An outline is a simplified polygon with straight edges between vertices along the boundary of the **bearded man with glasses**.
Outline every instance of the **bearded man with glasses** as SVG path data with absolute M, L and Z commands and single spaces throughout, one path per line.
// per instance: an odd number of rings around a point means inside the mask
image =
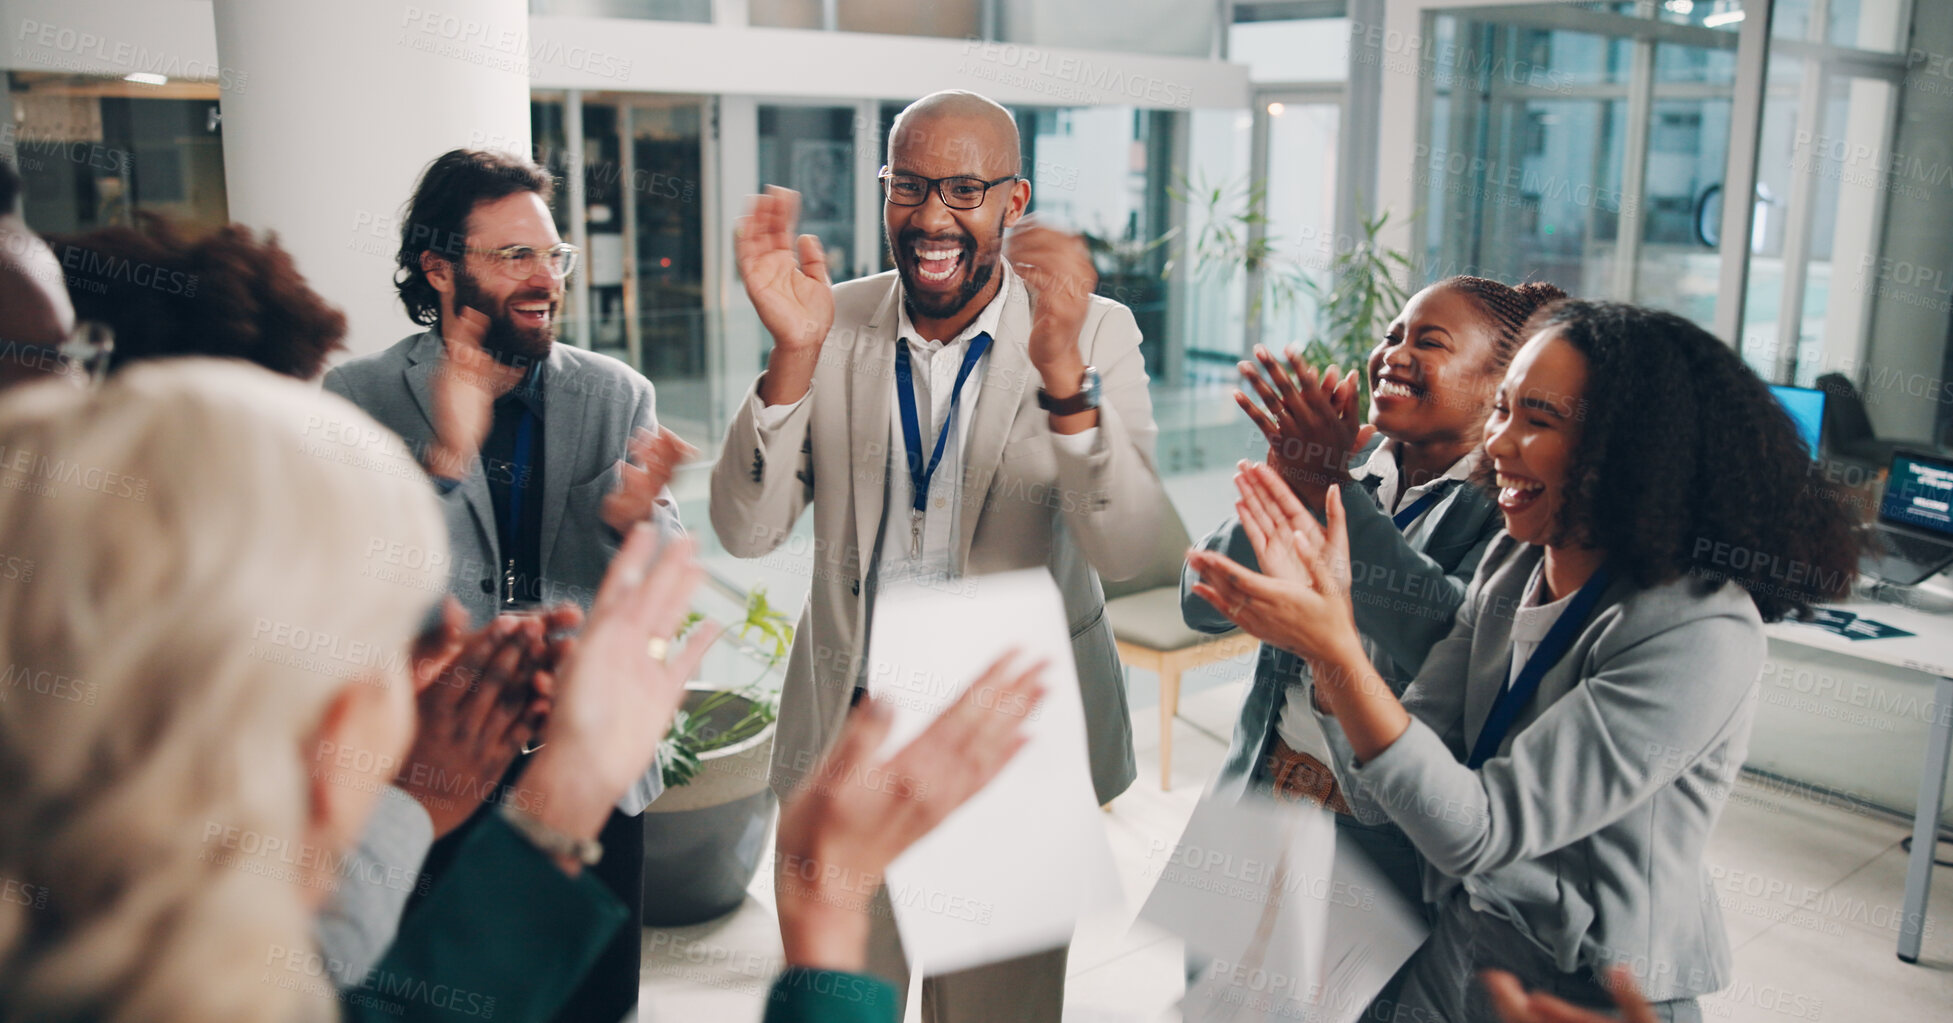
M 421 175 L 403 222 L 393 282 L 411 319 L 427 328 L 374 355 L 354 359 L 328 372 L 324 387 L 351 400 L 396 433 L 416 452 L 442 495 L 451 551 L 449 589 L 477 623 L 505 614 L 527 615 L 550 604 L 545 620 L 553 630 L 573 625 L 590 606 L 610 561 L 637 522 L 656 519 L 665 532 L 677 532 L 676 507 L 665 486 L 690 447 L 656 423 L 653 387 L 638 371 L 611 357 L 555 343 L 567 279 L 577 266 L 579 250 L 561 241 L 548 206 L 553 182 L 546 171 L 520 156 L 459 148 L 434 160 Z M 593 869 L 632 914 L 556 1018 L 577 1023 L 613 1023 L 636 1006 L 640 952 L 643 830 L 638 814 L 663 788 L 655 765 L 618 806 L 600 835 L 603 857 Z M 537 691 L 507 694 L 546 715 L 548 679 L 562 645 L 532 650 L 518 675 Z M 479 814 L 432 845 L 422 877 L 441 873 Z M 426 847 L 424 824 L 400 820 L 402 862 Z M 525 757 L 516 757 L 502 780 L 501 795 L 519 806 Z M 547 717 L 537 723 L 539 742 L 548 740 Z M 388 552 L 381 551 L 371 567 L 383 572 Z
M 799 196 L 779 187 L 755 197 L 737 228 L 736 257 L 746 291 L 774 343 L 766 368 L 732 422 L 711 482 L 710 514 L 717 536 L 734 556 L 760 558 L 786 542 L 805 507 L 813 505 L 812 587 L 789 660 L 773 750 L 772 785 L 784 797 L 834 740 L 863 678 L 868 627 L 876 594 L 904 581 L 957 584 L 963 577 L 1039 566 L 1050 570 L 1062 593 L 1086 717 L 1091 778 L 1099 803 L 1109 802 L 1135 777 L 1130 715 L 1099 578 L 1125 579 L 1147 569 L 1166 499 L 1153 464 L 1154 426 L 1136 321 L 1128 308 L 1094 294 L 1097 275 L 1082 240 L 1026 216 L 1032 185 L 1022 177 L 1019 134 L 1010 112 L 977 93 L 933 93 L 905 109 L 891 126 L 883 186 L 885 234 L 895 270 L 833 286 L 819 240 L 794 233 Z M 996 964 L 924 978 L 922 1016 L 928 1022 L 1060 1020 L 1068 949 L 1063 945 Z M 909 971 L 882 890 L 872 916 L 868 969 L 904 988 Z

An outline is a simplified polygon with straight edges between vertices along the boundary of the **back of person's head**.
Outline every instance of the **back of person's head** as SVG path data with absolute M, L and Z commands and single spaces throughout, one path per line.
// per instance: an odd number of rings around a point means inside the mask
M 1468 298 L 1478 309 L 1493 332 L 1492 349 L 1492 369 L 1502 370 L 1529 336 L 1526 327 L 1555 302 L 1568 298 L 1567 293 L 1555 285 L 1545 282 L 1528 282 L 1513 286 L 1487 278 L 1456 274 L 1437 282 L 1431 287 L 1451 290 Z
M 330 354 L 344 346 L 345 316 L 309 287 L 291 257 L 271 235 L 261 240 L 242 225 L 228 225 L 197 238 L 167 218 L 144 214 L 135 227 L 114 227 L 49 239 L 68 278 L 68 290 L 78 319 L 106 324 L 113 331 L 112 370 L 143 359 L 196 355 L 239 358 L 293 378 L 311 380 L 321 373 Z
M 7 665 L 0 731 L 0 875 L 26 896 L 0 900 L 0 1002 L 8 1019 L 275 1021 L 330 1015 L 334 1003 L 259 977 L 279 950 L 308 950 L 314 890 L 303 889 L 294 864 L 341 851 L 308 847 L 321 775 L 307 769 L 323 714 L 355 691 L 412 713 L 406 646 L 444 585 L 445 532 L 426 480 L 373 419 L 338 397 L 238 362 L 176 358 L 134 366 L 93 393 L 46 383 L 22 388 L 0 405 L 0 665 Z
M 440 321 L 441 299 L 422 266 L 422 254 L 429 252 L 453 262 L 461 262 L 466 252 L 469 216 L 478 204 L 525 192 L 536 193 L 546 204 L 553 194 L 553 182 L 548 172 L 530 160 L 514 154 L 492 150 L 455 149 L 437 158 L 423 171 L 402 219 L 400 247 L 396 256 L 395 287 L 413 322 L 429 327 Z
M 1588 385 L 1578 410 L 1581 432 L 1570 465 L 1562 532 L 1603 548 L 1644 586 L 1692 575 L 1710 588 L 1728 579 L 1747 589 L 1765 620 L 1775 620 L 1846 593 L 1857 570 L 1860 543 L 1853 515 L 1836 493 L 1811 481 L 1809 456 L 1789 415 L 1733 349 L 1690 320 L 1672 313 L 1615 303 L 1566 301 L 1553 309 L 1542 328 L 1563 338 L 1585 357 Z
M 63 285 L 61 268 L 43 240 L 28 228 L 18 215 L 21 181 L 12 163 L 0 158 L 0 387 L 43 378 L 58 370 L 59 363 L 50 351 L 67 340 L 75 316 Z

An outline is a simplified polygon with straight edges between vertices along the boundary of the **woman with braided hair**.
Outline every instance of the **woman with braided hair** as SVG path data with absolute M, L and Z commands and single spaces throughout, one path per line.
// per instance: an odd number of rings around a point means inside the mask
M 1523 339 L 1528 320 L 1566 293 L 1545 282 L 1510 286 L 1483 278 L 1456 275 L 1413 294 L 1371 353 L 1365 370 L 1373 397 L 1367 425 L 1356 414 L 1357 371 L 1316 373 L 1292 349 L 1283 361 L 1259 346 L 1240 372 L 1260 402 L 1237 390 L 1236 400 L 1267 437 L 1268 461 L 1302 503 L 1320 516 L 1331 484 L 1354 482 L 1342 490 L 1356 572 L 1357 623 L 1376 670 L 1399 693 L 1414 675 L 1428 648 L 1446 633 L 1480 558 L 1501 524 L 1491 499 L 1464 483 L 1479 463 L 1482 431 L 1499 378 Z M 1366 826 L 1350 815 L 1328 766 L 1329 748 L 1308 706 L 1307 664 L 1275 645 L 1265 643 L 1215 791 L 1234 799 L 1253 789 L 1283 800 L 1305 799 L 1334 808 L 1347 835 L 1361 845 L 1411 905 L 1421 905 L 1418 856 L 1394 825 Z M 1217 633 L 1234 628 L 1226 613 L 1192 592 L 1199 578 L 1190 563 L 1182 578 L 1182 617 L 1194 629 Z M 1198 545 L 1252 567 L 1255 553 L 1235 517 Z
M 1793 421 L 1730 346 L 1676 314 L 1608 303 L 1558 303 L 1510 362 L 1486 424 L 1477 482 L 1495 495 L 1504 530 L 1487 549 L 1447 635 L 1428 647 L 1409 687 L 1385 684 L 1367 655 L 1350 573 L 1364 571 L 1351 502 L 1332 488 L 1321 525 L 1278 475 L 1257 464 L 1235 478 L 1257 570 L 1205 551 L 1192 556 L 1200 594 L 1250 633 L 1308 661 L 1317 719 L 1330 743 L 1341 793 L 1363 820 L 1397 825 L 1425 860 L 1422 885 L 1432 932 L 1364 1017 L 1373 1021 L 1491 1023 L 1522 986 L 1583 1008 L 1607 1008 L 1623 967 L 1650 1002 L 1641 1016 L 1670 1023 L 1703 1019 L 1698 998 L 1728 983 L 1732 955 L 1704 856 L 1743 760 L 1757 708 L 1756 678 L 1766 650 L 1765 625 L 1847 593 L 1859 558 L 1853 515 L 1835 494 L 1810 489 Z M 1504 971 L 1488 989 L 1480 972 Z M 1788 577 L 1769 566 L 1803 565 Z

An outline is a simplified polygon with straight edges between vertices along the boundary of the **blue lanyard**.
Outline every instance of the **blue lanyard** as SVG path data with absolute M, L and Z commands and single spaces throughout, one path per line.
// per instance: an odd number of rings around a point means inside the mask
M 1448 483 L 1427 493 L 1408 506 L 1398 511 L 1393 517 L 1393 523 L 1400 532 L 1406 530 L 1422 514 L 1441 499 L 1450 487 Z
M 513 548 L 517 543 L 522 521 L 521 514 L 523 493 L 527 476 L 531 452 L 535 419 L 534 412 L 526 407 L 518 424 L 511 464 L 511 476 L 507 506 L 508 525 L 504 535 L 508 544 Z M 505 602 L 514 602 L 516 595 L 516 562 L 511 550 L 505 560 Z
M 1546 672 L 1563 657 L 1597 601 L 1612 580 L 1614 573 L 1611 565 L 1603 564 L 1576 593 L 1524 665 L 1517 679 L 1498 698 L 1491 710 L 1467 761 L 1466 767 L 1475 770 L 1494 755 L 1522 709 L 1530 701 Z
M 921 431 L 906 339 L 898 339 L 895 367 L 907 463 L 912 485 L 912 511 L 916 519 L 916 533 L 919 537 L 919 520 L 926 510 L 931 480 L 942 458 L 960 398 L 961 388 L 992 341 L 988 332 L 980 332 L 970 342 L 965 356 L 958 370 L 949 403 L 949 412 L 937 437 L 933 451 L 925 467 L 921 450 Z

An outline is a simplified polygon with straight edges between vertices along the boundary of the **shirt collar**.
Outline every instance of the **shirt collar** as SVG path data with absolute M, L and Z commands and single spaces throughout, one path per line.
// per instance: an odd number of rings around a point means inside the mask
M 978 315 L 963 331 L 942 346 L 947 347 L 972 339 L 979 333 L 989 333 L 994 341 L 1004 307 L 1013 286 L 1014 271 L 1000 259 L 1002 279 L 997 293 Z M 898 337 L 910 340 L 918 347 L 926 347 L 929 343 L 940 339 L 923 338 L 916 329 L 907 311 L 905 288 L 900 284 L 898 276 Z
M 545 401 L 545 385 L 547 360 L 533 363 L 522 379 L 500 400 L 512 400 L 520 403 L 531 413 L 540 418 L 544 413 Z
M 1387 483 L 1394 488 L 1400 484 L 1398 458 L 1399 442 L 1392 438 L 1386 438 L 1372 452 L 1369 459 L 1353 473 L 1357 479 L 1365 481 L 1373 480 L 1380 486 Z M 1450 483 L 1467 481 L 1482 459 L 1482 449 L 1476 448 L 1452 464 L 1442 475 L 1402 493 L 1398 500 L 1414 499 Z

